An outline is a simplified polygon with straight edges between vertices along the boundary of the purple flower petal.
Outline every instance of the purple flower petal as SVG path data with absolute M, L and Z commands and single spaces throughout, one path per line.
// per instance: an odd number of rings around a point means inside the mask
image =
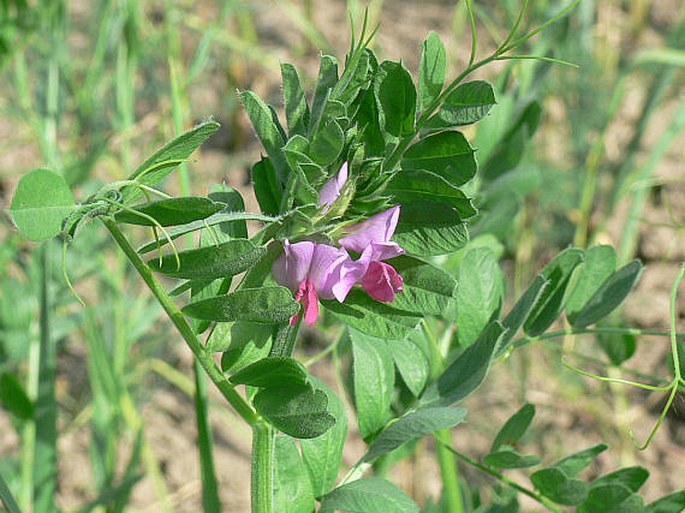
M 345 250 L 324 244 L 316 244 L 313 255 L 309 272 L 309 276 L 312 281 L 314 287 L 322 298 L 329 299 L 336 297 L 333 288 L 340 279 L 342 272 L 341 268 L 350 258 Z
M 370 255 L 369 261 L 384 261 L 404 254 L 406 252 L 396 242 L 392 241 L 386 242 L 372 242 L 368 248 L 364 252 L 368 252 Z
M 276 282 L 287 287 L 294 293 L 298 290 L 301 284 L 307 277 L 309 273 L 315 249 L 315 243 L 308 241 L 299 242 L 291 245 L 288 240 L 284 240 L 284 252 L 273 264 L 272 271 Z
M 370 297 L 381 302 L 393 302 L 395 294 L 403 290 L 403 279 L 392 266 L 384 262 L 372 261 L 369 265 L 368 269 L 361 282 L 362 287 L 366 290 Z
M 313 326 L 317 322 L 319 311 L 318 298 L 317 293 L 310 279 L 307 279 L 301 283 L 295 296 L 295 299 L 303 304 L 304 312 L 304 320 L 309 326 Z M 294 325 L 298 319 L 297 313 L 291 320 L 291 325 Z
M 341 303 L 345 300 L 351 289 L 362 277 L 367 272 L 368 262 L 361 259 L 353 262 L 350 258 L 342 264 L 336 271 L 336 276 L 332 285 L 331 290 L 335 298 Z
M 398 205 L 387 210 L 375 215 L 364 221 L 346 229 L 351 234 L 338 240 L 342 246 L 348 249 L 361 253 L 373 243 L 387 243 L 393 235 L 397 226 L 400 212 L 400 206 Z
M 319 192 L 319 206 L 325 207 L 322 212 L 326 212 L 329 209 L 331 204 L 339 197 L 342 189 L 348 178 L 348 162 L 344 162 L 337 174 L 325 183 Z

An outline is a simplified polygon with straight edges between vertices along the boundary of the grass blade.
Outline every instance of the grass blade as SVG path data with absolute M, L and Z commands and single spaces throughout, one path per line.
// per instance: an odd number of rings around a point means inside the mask
M 0 475 L 0 500 L 6 509 L 8 513 L 21 513 L 20 509 L 1 474 Z

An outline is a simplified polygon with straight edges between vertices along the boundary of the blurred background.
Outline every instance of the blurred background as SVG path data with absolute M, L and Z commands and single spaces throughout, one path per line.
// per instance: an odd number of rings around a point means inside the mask
M 17 180 L 35 167 L 49 166 L 63 174 L 81 200 L 107 182 L 124 178 L 163 142 L 211 115 L 223 126 L 189 164 L 188 183 L 169 179 L 168 190 L 206 194 L 212 184 L 224 182 L 242 191 L 248 211 L 258 208 L 250 188 L 249 167 L 260 156 L 260 148 L 235 93 L 250 88 L 278 107 L 282 106 L 279 62 L 295 63 L 307 90 L 315 83 L 320 52 L 332 54 L 342 63 L 350 41 L 350 19 L 358 30 L 366 7 L 372 24 L 381 24 L 372 46 L 381 59 L 401 60 L 416 77 L 422 41 L 432 29 L 448 47 L 448 77 L 454 77 L 468 62 L 471 35 L 463 2 L 391 0 L 221 0 L 178 1 L 92 0 L 0 0 L 0 404 L 0 471 L 22 504 L 28 504 L 29 463 L 42 449 L 46 466 L 58 475 L 57 505 L 65 511 L 91 511 L 107 504 L 107 511 L 200 511 L 202 501 L 193 404 L 194 382 L 191 355 L 162 321 L 158 309 L 96 222 L 87 228 L 67 253 L 67 271 L 88 306 L 81 308 L 62 277 L 59 247 L 41 252 L 13 229 L 7 210 Z M 615 245 L 620 265 L 638 256 L 648 265 L 637 289 L 614 322 L 648 330 L 668 329 L 670 288 L 685 254 L 685 91 L 685 6 L 681 0 L 583 0 L 570 15 L 532 40 L 521 52 L 572 61 L 578 68 L 533 61 L 497 63 L 476 74 L 495 83 L 499 101 L 489 117 L 466 133 L 476 147 L 483 178 L 469 186 L 482 212 L 470 228 L 474 240 L 492 248 L 500 256 L 510 298 L 516 298 L 546 262 L 568 245 Z M 527 400 L 537 405 L 539 413 L 527 441 L 550 460 L 603 440 L 612 446 L 590 470 L 597 475 L 623 465 L 642 464 L 653 472 L 644 493 L 649 499 L 684 487 L 685 402 L 680 397 L 649 450 L 637 451 L 628 430 L 643 442 L 658 416 L 664 397 L 582 378 L 560 366 L 562 350 L 585 369 L 660 383 L 669 375 L 669 339 L 644 335 L 540 341 L 528 345 L 494 368 L 485 386 L 469 403 L 469 422 L 455 433 L 455 446 L 479 458 L 503 421 Z M 219 490 L 225 511 L 248 511 L 250 433 L 209 390 Z M 478 24 L 478 56 L 485 57 L 505 38 L 521 7 L 519 0 L 475 1 Z M 421 503 L 440 492 L 439 476 L 429 446 L 396 467 L 394 478 Z M 544 22 L 567 4 L 549 0 L 530 0 L 522 26 L 526 29 Z M 57 418 L 57 451 L 41 448 L 39 405 Z M 50 338 L 41 345 L 39 306 L 49 296 L 52 307 Z M 309 333 L 300 350 L 305 357 L 318 353 L 329 342 L 327 334 Z M 363 445 L 352 429 L 345 459 L 352 464 L 362 452 Z M 329 382 L 335 382 L 334 364 L 324 359 L 312 371 Z M 467 482 L 487 487 L 486 477 L 464 467 Z

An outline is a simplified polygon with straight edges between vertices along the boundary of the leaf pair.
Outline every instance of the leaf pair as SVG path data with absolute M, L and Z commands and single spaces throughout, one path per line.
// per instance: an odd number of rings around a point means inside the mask
M 296 438 L 315 438 L 325 433 L 335 424 L 336 418 L 328 412 L 328 395 L 322 390 L 314 387 L 305 368 L 295 359 L 288 357 L 266 357 L 234 374 L 230 379 L 234 384 L 243 384 L 260 388 L 253 401 L 256 411 L 279 430 Z

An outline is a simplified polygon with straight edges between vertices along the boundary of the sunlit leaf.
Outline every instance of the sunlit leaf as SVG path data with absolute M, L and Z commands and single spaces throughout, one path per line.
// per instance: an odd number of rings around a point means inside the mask
M 299 303 L 295 302 L 291 292 L 283 287 L 265 287 L 254 289 L 241 289 L 233 293 L 202 300 L 188 305 L 182 309 L 184 314 L 197 319 L 222 322 L 233 321 L 246 321 L 264 323 L 275 323 L 288 322 L 291 317 L 299 311 Z
M 27 238 L 36 241 L 49 239 L 59 234 L 61 230 L 63 220 L 75 208 L 73 195 L 65 180 L 58 174 L 48 169 L 41 168 L 33 171 L 21 178 L 14 193 L 10 207 L 10 212 L 17 227 Z
M 324 497 L 319 512 L 324 513 L 332 513 L 338 510 L 360 513 L 419 513 L 419 508 L 409 496 L 395 485 L 384 479 L 377 477 L 366 477 L 338 487 Z
M 166 255 L 161 259 L 151 259 L 147 264 L 155 271 L 175 278 L 192 279 L 212 279 L 233 276 L 245 271 L 257 262 L 267 252 L 264 248 L 256 246 L 248 240 L 242 239 L 235 239 L 216 246 L 208 246 L 178 253 L 178 261 L 175 254 Z
M 395 372 L 391 353 L 387 343 L 381 339 L 371 337 L 353 329 L 348 330 L 352 348 L 353 361 L 352 374 L 354 389 L 354 399 L 357 412 L 359 430 L 362 437 L 366 439 L 381 429 L 390 418 L 390 405 L 393 395 Z
M 224 204 L 215 202 L 208 198 L 191 196 L 165 199 L 136 206 L 131 208 L 132 211 L 119 211 L 115 216 L 116 222 L 146 226 L 153 226 L 157 225 L 166 226 L 181 225 L 204 219 L 224 209 Z M 135 211 L 145 216 L 137 215 Z M 149 219 L 150 216 L 156 223 Z
M 335 418 L 327 410 L 328 401 L 326 393 L 311 386 L 289 386 L 262 389 L 254 398 L 254 405 L 258 413 L 279 430 L 295 438 L 315 438 L 325 433 L 335 424 Z
M 434 432 L 440 429 L 451 428 L 463 422 L 466 416 L 466 410 L 462 408 L 442 407 L 428 407 L 411 412 L 401 417 L 384 429 L 379 434 L 369 446 L 367 451 L 362 460 L 370 462 L 382 455 L 391 451 L 412 440 Z

